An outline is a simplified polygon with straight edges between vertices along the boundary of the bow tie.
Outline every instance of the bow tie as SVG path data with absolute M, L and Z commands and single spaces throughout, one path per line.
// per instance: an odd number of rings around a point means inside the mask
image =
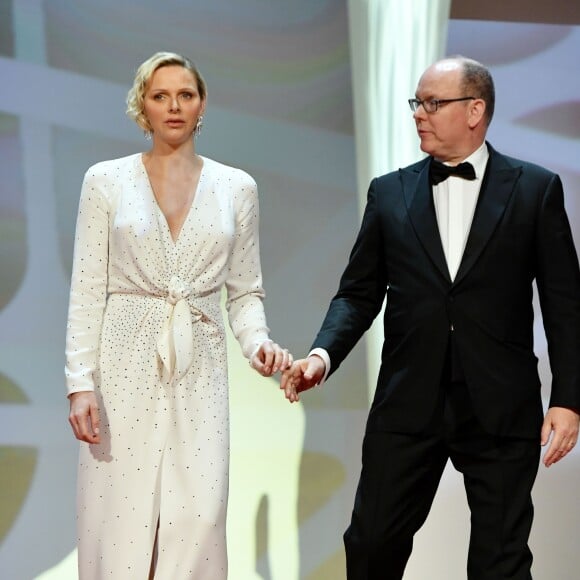
M 441 182 L 447 179 L 451 174 L 465 179 L 472 180 L 476 178 L 475 170 L 471 164 L 467 162 L 463 162 L 456 166 L 452 166 L 446 165 L 432 158 L 430 165 L 429 172 L 430 181 L 432 185 L 436 185 Z

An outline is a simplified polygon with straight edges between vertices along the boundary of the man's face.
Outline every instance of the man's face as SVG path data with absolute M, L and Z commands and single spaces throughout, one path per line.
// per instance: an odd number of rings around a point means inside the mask
M 433 113 L 427 113 L 421 105 L 413 115 L 416 125 L 422 151 L 441 160 L 454 163 L 462 161 L 465 157 L 471 153 L 471 132 L 469 124 L 470 112 L 472 101 L 467 100 L 440 104 L 438 110 Z M 428 68 L 422 76 L 418 84 L 416 92 L 416 98 L 423 101 L 435 99 L 451 99 L 470 96 L 462 93 L 461 84 L 461 65 L 454 61 L 442 61 Z

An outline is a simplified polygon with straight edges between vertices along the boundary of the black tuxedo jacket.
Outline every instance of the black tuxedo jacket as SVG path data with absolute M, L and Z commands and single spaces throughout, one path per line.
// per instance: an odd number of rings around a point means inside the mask
M 543 417 L 536 357 L 533 350 L 533 329 L 532 282 L 536 279 L 553 378 L 550 405 L 580 408 L 580 276 L 578 260 L 564 206 L 560 177 L 541 167 L 501 155 L 488 145 L 490 155 L 463 258 L 454 282 L 450 278 L 440 239 L 428 174 L 429 158 L 371 181 L 363 221 L 347 267 L 313 346 L 328 350 L 333 373 L 379 313 L 386 294 L 382 362 L 366 430 L 418 432 L 425 428 L 435 409 L 450 335 L 454 338 L 476 414 L 485 430 L 493 434 L 538 438 Z

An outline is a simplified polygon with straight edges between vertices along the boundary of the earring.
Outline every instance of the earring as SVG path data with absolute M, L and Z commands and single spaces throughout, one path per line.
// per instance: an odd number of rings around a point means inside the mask
M 194 131 L 195 137 L 198 137 L 201 132 L 203 125 L 203 117 L 204 116 L 200 115 L 197 121 Z
M 152 132 L 148 130 L 144 131 L 145 140 L 151 140 L 152 136 Z

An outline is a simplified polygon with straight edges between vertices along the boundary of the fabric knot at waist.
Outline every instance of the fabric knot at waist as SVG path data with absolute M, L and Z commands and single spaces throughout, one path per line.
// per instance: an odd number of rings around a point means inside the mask
M 174 306 L 181 300 L 185 299 L 191 294 L 192 290 L 191 286 L 182 280 L 177 276 L 173 276 L 170 281 L 168 287 L 166 301 L 170 304 Z
M 169 283 L 165 299 L 166 303 L 166 318 L 157 345 L 161 378 L 164 382 L 178 381 L 183 378 L 193 363 L 194 352 L 193 331 L 193 325 L 204 318 L 204 313 L 191 304 L 187 299 L 191 296 L 192 288 L 188 283 L 182 280 L 177 276 L 173 276 Z

